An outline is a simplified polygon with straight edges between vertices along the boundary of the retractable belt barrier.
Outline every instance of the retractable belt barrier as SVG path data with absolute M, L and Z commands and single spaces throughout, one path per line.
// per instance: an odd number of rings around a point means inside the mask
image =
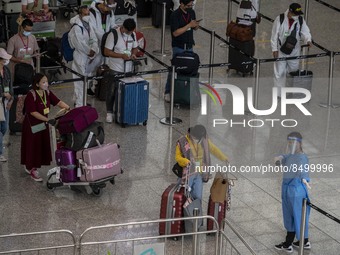
M 264 59 L 260 59 L 260 63 L 271 62 L 283 61 L 290 60 L 302 59 L 317 58 L 328 56 L 331 54 L 327 53 L 318 53 L 320 54 L 303 55 L 293 57 L 277 58 Z
M 340 55 L 340 52 L 334 52 L 334 56 L 339 55 Z
M 316 0 L 314 1 L 318 2 L 323 5 L 329 7 L 329 8 L 334 10 L 338 12 L 340 12 L 340 9 L 329 4 L 321 0 Z
M 339 219 L 328 213 L 320 208 L 313 204 L 308 201 L 307 200 L 307 205 L 309 205 L 309 206 L 317 211 L 322 214 L 334 221 L 338 223 L 339 225 L 340 223 L 340 219 Z

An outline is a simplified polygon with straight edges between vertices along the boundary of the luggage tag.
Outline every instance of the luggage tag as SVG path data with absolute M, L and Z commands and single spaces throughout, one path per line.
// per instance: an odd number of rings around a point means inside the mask
M 190 197 L 188 198 L 187 199 L 185 203 L 184 202 L 183 208 L 185 208 L 190 204 L 192 203 L 192 199 Z
M 47 115 L 49 112 L 49 108 L 45 108 L 43 111 L 44 115 Z
M 56 170 L 56 179 L 59 180 L 60 178 L 60 168 L 59 166 Z
M 287 37 L 290 35 L 289 30 L 288 32 L 284 32 L 284 36 Z
M 82 174 L 81 169 L 79 166 L 77 169 L 77 177 L 79 177 L 80 178 Z

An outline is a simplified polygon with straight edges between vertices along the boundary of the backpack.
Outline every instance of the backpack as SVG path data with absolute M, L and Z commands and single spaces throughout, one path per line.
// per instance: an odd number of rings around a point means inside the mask
M 114 41 L 114 45 L 112 49 L 113 52 L 116 44 L 117 44 L 118 38 L 118 34 L 116 29 L 113 29 L 108 32 L 104 33 L 103 38 L 102 36 L 101 46 L 101 50 L 102 56 L 107 57 L 109 57 L 104 54 L 104 52 L 105 46 L 108 35 L 112 32 L 113 33 Z M 135 37 L 133 33 L 132 32 L 131 36 L 133 40 L 134 41 L 135 41 Z
M 61 40 L 61 53 L 64 58 L 67 62 L 72 61 L 73 61 L 73 54 L 75 49 L 71 47 L 70 43 L 69 42 L 69 33 L 74 26 L 77 25 L 81 28 L 82 34 L 83 32 L 83 27 L 82 27 L 77 24 L 73 24 L 70 30 L 69 31 L 64 33 Z

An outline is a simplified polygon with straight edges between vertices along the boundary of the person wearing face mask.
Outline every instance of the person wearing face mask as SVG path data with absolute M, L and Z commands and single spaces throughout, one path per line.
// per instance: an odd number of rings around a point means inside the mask
M 297 3 L 292 3 L 289 8 L 284 14 L 280 15 L 275 19 L 272 30 L 271 39 L 271 43 L 272 53 L 274 58 L 290 57 L 299 56 L 301 49 L 301 45 L 300 41 L 302 40 L 304 44 L 308 44 L 310 48 L 312 45 L 312 39 L 310 31 L 305 21 L 301 16 L 303 13 L 301 9 L 301 5 Z M 285 87 L 287 71 L 288 73 L 293 72 L 298 70 L 299 66 L 299 60 L 289 60 L 287 61 L 278 61 L 274 62 L 274 84 L 278 89 L 278 97 L 281 97 L 281 88 Z M 290 54 L 286 53 L 290 51 L 284 50 L 285 44 L 287 39 L 290 35 L 295 36 L 297 40 L 295 46 L 291 44 L 289 48 L 293 48 Z
M 48 81 L 46 76 L 38 72 L 33 79 L 32 88 L 27 95 L 25 99 L 24 110 L 25 108 L 25 115 L 23 123 L 21 145 L 21 164 L 25 166 L 25 170 L 31 177 L 35 181 L 41 182 L 43 179 L 41 178 L 37 169 L 44 165 L 50 165 L 52 159 L 48 123 L 55 125 L 55 119 L 49 120 L 48 115 L 49 114 L 51 105 L 60 107 L 60 108 L 69 110 L 70 108 L 68 105 L 55 96 L 53 92 L 48 89 Z
M 278 250 L 283 250 L 289 253 L 293 252 L 293 246 L 299 248 L 300 234 L 301 216 L 303 199 L 308 198 L 308 189 L 310 189 L 310 180 L 308 172 L 308 168 L 309 160 L 307 155 L 303 152 L 302 145 L 302 135 L 298 132 L 292 132 L 287 137 L 287 144 L 286 153 L 274 158 L 276 164 L 280 163 L 284 167 L 289 170 L 283 172 L 282 189 L 282 208 L 284 225 L 287 231 L 286 240 L 274 247 Z M 304 250 L 312 249 L 308 238 L 308 224 L 310 212 L 310 207 L 307 207 L 306 226 L 304 237 Z M 293 242 L 295 237 L 296 235 L 297 241 Z
M 138 51 L 138 44 L 136 38 L 136 33 L 134 32 L 136 25 L 134 19 L 130 18 L 124 21 L 121 27 L 116 28 L 117 40 L 115 45 L 114 33 L 110 33 L 107 37 L 104 50 L 104 55 L 108 57 L 108 65 L 111 69 L 109 73 L 110 77 L 116 74 L 132 71 L 132 61 L 124 62 L 127 60 L 136 59 L 136 55 Z M 116 89 L 116 80 L 112 79 L 108 85 L 108 91 L 106 99 L 106 105 L 107 111 L 106 122 L 111 123 L 113 122 L 113 109 L 115 97 Z
M 229 160 L 227 156 L 221 152 L 221 150 L 214 145 L 208 137 L 205 127 L 202 125 L 196 125 L 196 126 L 189 128 L 186 135 L 179 138 L 177 142 L 176 149 L 176 154 L 175 158 L 179 166 L 183 168 L 183 175 L 181 181 L 183 185 L 187 177 L 189 178 L 188 180 L 191 190 L 191 194 L 194 199 L 200 199 L 202 202 L 203 185 L 203 181 L 206 182 L 209 180 L 209 172 L 206 172 L 206 167 L 211 165 L 210 154 L 213 154 L 214 156 L 229 165 Z
M 75 49 L 73 55 L 72 69 L 80 74 L 89 76 L 92 75 L 99 63 L 93 63 L 96 56 L 99 52 L 99 49 L 95 33 L 89 24 L 90 18 L 89 14 L 89 10 L 87 6 L 81 6 L 79 9 L 79 14 L 74 17 L 70 20 L 72 27 L 69 33 L 69 42 L 71 47 Z M 78 81 L 74 83 L 74 92 L 75 108 L 83 105 L 83 81 Z M 78 78 L 78 76 L 73 73 L 73 78 Z
M 193 47 L 195 44 L 193 36 L 193 30 L 197 30 L 199 26 L 199 21 L 196 20 L 196 15 L 193 9 L 194 4 L 192 0 L 180 0 L 180 4 L 179 8 L 172 13 L 170 17 L 170 24 L 172 40 L 172 59 L 177 54 L 185 51 L 185 50 L 189 51 L 193 51 Z M 166 102 L 170 102 L 170 93 L 171 77 L 171 73 L 169 73 L 166 84 L 165 89 L 164 95 L 164 99 Z
M 0 107 L 2 107 L 0 117 L 1 118 L 0 123 L 0 162 L 6 162 L 7 158 L 3 154 L 3 137 L 7 130 L 8 126 L 9 112 L 13 99 L 13 89 L 11 81 L 11 76 L 9 68 L 7 66 L 12 56 L 7 53 L 5 49 L 1 48 L 0 49 L 0 90 L 1 98 Z
M 29 19 L 25 19 L 22 23 L 22 27 L 21 31 L 9 39 L 7 46 L 7 52 L 12 55 L 11 61 L 13 64 L 20 63 L 25 63 L 30 64 L 34 66 L 32 55 L 36 54 L 39 49 L 36 38 L 31 33 L 33 26 L 33 22 Z

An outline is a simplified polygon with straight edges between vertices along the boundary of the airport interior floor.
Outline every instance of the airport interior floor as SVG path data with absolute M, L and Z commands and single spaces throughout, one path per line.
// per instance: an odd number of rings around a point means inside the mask
M 286 117 L 280 113 L 280 106 L 271 116 L 233 115 L 233 101 L 230 93 L 222 89 L 218 90 L 223 102 L 222 106 L 209 102 L 208 115 L 202 116 L 195 110 L 174 107 L 174 116 L 181 119 L 183 123 L 172 126 L 162 125 L 159 120 L 169 115 L 169 105 L 163 101 L 163 94 L 167 73 L 162 73 L 143 76 L 150 82 L 149 105 L 149 118 L 146 126 L 128 126 L 124 128 L 118 125 L 105 123 L 106 114 L 105 103 L 89 96 L 87 101 L 99 111 L 99 121 L 104 122 L 105 132 L 105 142 L 117 142 L 121 147 L 123 174 L 117 176 L 114 185 L 108 184 L 100 197 L 87 194 L 85 189 L 76 192 L 66 186 L 50 191 L 46 189 L 47 171 L 56 165 L 43 167 L 40 172 L 44 180 L 43 184 L 34 182 L 20 164 L 20 150 L 21 134 L 5 136 L 5 154 L 9 162 L 0 163 L 0 235 L 66 229 L 78 236 L 87 228 L 100 225 L 155 220 L 159 218 L 160 202 L 162 193 L 168 185 L 177 181 L 171 169 L 175 161 L 175 147 L 177 139 L 186 133 L 189 126 L 197 122 L 206 125 L 211 139 L 229 157 L 231 165 L 239 169 L 243 166 L 273 165 L 275 156 L 285 151 L 287 133 L 294 131 L 302 132 L 303 139 L 303 149 L 314 166 L 326 166 L 327 173 L 310 173 L 311 181 L 310 200 L 314 204 L 335 217 L 340 218 L 340 130 L 340 108 L 321 108 L 318 103 L 326 103 L 328 98 L 329 56 L 308 59 L 308 69 L 314 72 L 311 100 L 304 105 L 313 116 L 305 116 L 296 106 L 288 105 Z M 281 187 L 282 173 L 233 173 L 237 180 L 231 194 L 231 208 L 225 216 L 258 255 L 286 254 L 274 250 L 274 245 L 284 241 L 285 235 L 281 206 Z M 330 51 L 340 51 L 339 37 L 340 17 L 338 12 L 315 1 L 310 0 L 308 22 L 314 41 Z M 317 255 L 338 255 L 340 248 L 340 228 L 338 223 L 312 209 L 309 224 L 309 237 L 312 249 L 304 254 Z M 197 18 L 202 19 L 201 26 L 214 31 L 224 38 L 227 24 L 228 0 L 198 0 L 195 9 Z M 152 223 L 141 226 L 118 227 L 113 230 L 103 230 L 89 234 L 87 241 L 97 241 L 112 238 L 128 238 L 158 235 L 158 225 Z M 273 62 L 261 63 L 259 85 L 259 108 L 268 109 L 271 104 L 271 89 L 273 85 Z M 44 235 L 37 237 L 28 237 L 0 239 L 0 254 L 5 249 L 27 249 L 31 242 L 44 246 L 62 242 L 64 237 L 51 238 Z M 262 59 L 272 58 L 270 40 L 272 23 L 264 18 L 257 28 L 255 57 Z M 246 94 L 246 87 L 252 87 L 255 81 L 254 76 L 241 77 L 233 69 L 227 74 L 225 66 L 213 69 L 213 82 L 235 84 Z M 161 48 L 161 29 L 151 26 L 151 18 L 138 18 L 137 28 L 145 34 L 148 52 Z M 129 242 L 115 245 L 107 244 L 90 248 L 81 254 L 133 254 L 133 243 Z M 210 55 L 210 34 L 199 29 L 193 33 L 196 43 L 194 50 L 199 54 L 202 64 L 208 64 Z M 292 1 L 261 0 L 261 13 L 273 19 L 286 10 Z M 191 238 L 184 238 L 182 251 L 181 241 L 167 240 L 167 254 L 191 254 Z M 50 86 L 50 88 L 63 100 L 72 106 L 73 83 Z M 340 78 L 339 57 L 335 56 L 333 87 L 333 104 L 340 103 Z M 215 42 L 214 63 L 228 63 L 228 51 L 217 38 Z M 212 254 L 215 246 L 214 237 L 203 235 L 200 240 L 200 254 Z M 60 36 L 70 27 L 66 19 L 58 15 L 56 35 Z M 204 184 L 203 201 L 203 214 L 206 214 L 210 187 L 212 183 L 212 179 Z M 249 254 L 246 248 L 232 232 L 227 230 L 230 238 L 242 254 Z M 150 58 L 140 70 L 155 70 L 164 68 Z M 165 34 L 165 50 L 171 50 L 170 30 L 167 26 Z M 200 81 L 209 81 L 208 68 L 201 68 Z M 296 127 L 286 127 L 281 122 L 287 119 L 294 119 L 298 123 Z M 38 254 L 71 254 L 69 248 L 55 252 L 42 251 Z M 212 128 L 213 119 L 225 119 L 229 122 Z M 254 119 L 265 124 L 260 127 L 250 127 L 247 122 Z M 322 49 L 312 46 L 310 54 L 323 53 Z M 339 0 L 325 0 L 332 5 L 340 9 Z M 236 17 L 236 4 L 232 3 L 232 19 Z M 164 62 L 170 65 L 170 57 L 157 57 Z M 230 126 L 230 121 L 241 123 L 244 119 L 246 124 Z M 59 79 L 71 78 L 71 73 L 62 74 Z M 267 119 L 279 119 L 273 127 Z M 214 158 L 213 164 L 224 164 Z M 58 111 L 54 109 L 51 115 Z M 251 121 L 253 126 L 258 125 Z

